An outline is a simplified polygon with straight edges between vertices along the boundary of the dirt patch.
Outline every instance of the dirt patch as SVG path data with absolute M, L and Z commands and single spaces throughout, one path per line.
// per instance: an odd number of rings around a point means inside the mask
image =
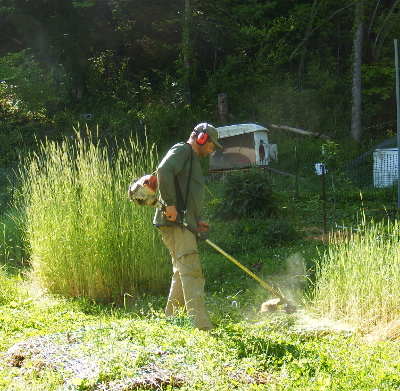
M 6 365 L 20 368 L 22 375 L 33 370 L 37 372 L 44 369 L 50 369 L 62 374 L 66 384 L 71 384 L 77 379 L 96 380 L 100 372 L 99 357 L 93 356 L 79 356 L 80 349 L 83 342 L 76 338 L 72 338 L 67 332 L 65 338 L 61 339 L 57 336 L 48 336 L 32 338 L 14 345 L 1 357 L 4 361 Z M 178 388 L 185 383 L 183 377 L 169 371 L 160 368 L 155 365 L 149 364 L 138 369 L 138 376 L 118 381 L 109 382 L 100 384 L 96 384 L 90 389 L 95 390 L 120 391 L 138 389 L 158 389 L 163 386 L 172 385 Z M 138 351 L 131 350 L 132 361 L 138 356 Z M 163 353 L 155 352 L 155 354 L 160 355 Z
M 135 376 L 98 381 L 102 368 L 101 362 L 104 357 L 100 357 L 85 345 L 93 343 L 80 338 L 80 333 L 63 333 L 61 334 L 30 338 L 14 345 L 0 357 L 0 363 L 19 369 L 19 375 L 15 378 L 23 380 L 27 374 L 33 371 L 37 372 L 48 369 L 60 373 L 67 387 L 78 387 L 80 381 L 84 382 L 85 389 L 95 391 L 124 391 L 140 389 L 165 389 L 169 387 L 180 388 L 190 383 L 192 374 L 201 370 L 195 365 L 186 363 L 183 355 L 178 355 L 157 348 L 149 349 L 149 361 L 134 369 Z M 265 384 L 275 381 L 274 376 L 263 372 L 255 372 L 250 375 L 244 370 L 226 367 L 224 370 L 229 380 L 234 384 Z M 137 345 L 123 345 L 124 354 L 130 354 L 130 361 L 134 363 L 141 353 L 133 348 Z M 171 370 L 164 364 L 168 361 L 173 363 L 173 367 L 178 369 Z
M 76 341 L 71 341 L 65 338 L 65 344 L 53 342 L 51 336 L 31 338 L 27 340 L 13 345 L 2 357 L 6 365 L 21 368 L 22 371 L 38 370 L 46 368 L 61 372 L 66 371 L 73 377 L 82 378 L 89 378 L 98 375 L 100 369 L 93 360 L 89 360 L 84 357 L 74 357 L 71 353 L 74 349 L 78 348 Z

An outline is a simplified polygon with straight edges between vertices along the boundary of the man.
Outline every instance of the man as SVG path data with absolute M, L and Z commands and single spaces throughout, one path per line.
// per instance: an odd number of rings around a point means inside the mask
M 204 122 L 195 127 L 186 143 L 175 144 L 168 152 L 161 162 L 157 170 L 158 185 L 161 201 L 165 210 L 157 209 L 154 218 L 154 223 L 160 230 L 163 241 L 171 254 L 173 267 L 173 275 L 167 304 L 165 312 L 168 317 L 178 313 L 185 306 L 188 316 L 193 318 L 195 326 L 202 330 L 209 330 L 213 328 L 204 301 L 204 279 L 198 253 L 196 235 L 192 232 L 205 232 L 208 228 L 209 224 L 201 218 L 205 195 L 202 170 L 197 157 L 204 157 L 213 152 L 214 148 L 223 149 L 218 140 L 218 131 L 211 125 Z M 183 223 L 187 224 L 189 229 L 184 228 Z

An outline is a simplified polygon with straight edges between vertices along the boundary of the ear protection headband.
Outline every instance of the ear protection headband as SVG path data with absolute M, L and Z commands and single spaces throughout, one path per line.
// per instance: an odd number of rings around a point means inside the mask
M 209 137 L 206 131 L 207 129 L 207 124 L 203 124 L 203 129 L 201 130 L 196 129 L 197 134 L 197 138 L 196 140 L 198 145 L 204 145 L 209 139 Z

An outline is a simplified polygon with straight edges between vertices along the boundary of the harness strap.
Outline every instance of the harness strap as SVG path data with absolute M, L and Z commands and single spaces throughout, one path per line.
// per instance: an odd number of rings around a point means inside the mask
M 182 216 L 181 217 L 181 224 L 183 228 L 186 223 L 187 203 L 188 199 L 190 184 L 192 172 L 193 155 L 193 151 L 190 145 L 188 144 L 190 148 L 190 153 L 186 160 L 184 164 L 185 167 L 190 157 L 190 164 L 189 173 L 186 191 L 186 196 L 184 201 L 177 176 L 177 175 L 174 176 L 174 180 L 177 200 L 179 206 L 181 210 L 180 212 L 184 215 Z

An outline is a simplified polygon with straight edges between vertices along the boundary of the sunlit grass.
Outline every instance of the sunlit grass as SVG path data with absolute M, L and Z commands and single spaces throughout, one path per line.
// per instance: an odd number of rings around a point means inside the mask
M 125 296 L 134 297 L 142 291 L 158 292 L 163 289 L 169 267 L 159 236 L 151 222 L 154 209 L 138 207 L 127 200 L 127 187 L 134 178 L 153 171 L 156 164 L 156 152 L 152 146 L 131 139 L 113 151 L 97 142 L 90 133 L 84 140 L 77 132 L 74 141 L 66 138 L 61 143 L 47 142 L 41 145 L 39 153 L 26 159 L 22 167 L 21 210 L 26 214 L 22 222 L 25 227 L 34 277 L 47 291 L 75 297 L 83 296 L 99 300 L 122 302 Z
M 158 389 L 211 390 L 296 390 L 300 391 L 353 390 L 391 390 L 400 388 L 397 333 L 390 335 L 391 340 L 365 343 L 365 335 L 349 331 L 315 327 L 302 321 L 305 309 L 289 315 L 281 311 L 259 314 L 260 304 L 268 298 L 266 290 L 205 243 L 198 243 L 206 280 L 206 301 L 215 329 L 208 334 L 193 328 L 183 313 L 180 319 L 166 319 L 163 313 L 170 274 L 170 260 L 151 222 L 154 209 L 132 205 L 126 198 L 127 187 L 133 178 L 152 171 L 156 165 L 155 151 L 149 146 L 130 141 L 111 152 L 91 139 L 84 141 L 78 137 L 77 141 L 67 140 L 59 144 L 43 144 L 41 153 L 26 160 L 20 203 L 20 214 L 12 213 L 0 220 L 0 245 L 4 255 L 3 261 L 8 267 L 16 252 L 14 243 L 25 249 L 31 260 L 35 279 L 24 281 L 23 274 L 10 276 L 6 268 L 0 268 L 0 351 L 0 389 L 20 390 L 111 389 L 112 385 L 135 385 L 144 390 L 152 380 Z M 323 314 L 352 321 L 363 327 L 399 320 L 396 300 L 399 296 L 399 246 L 398 223 L 362 223 L 352 235 L 345 235 L 318 247 L 321 252 L 316 279 L 316 293 L 313 308 Z M 264 236 L 241 234 L 239 222 L 225 225 L 212 224 L 211 238 L 249 267 L 262 266 L 256 273 L 288 294 L 294 280 L 305 273 L 296 268 L 319 258 L 315 243 L 298 242 L 294 247 L 266 247 Z M 19 367 L 4 361 L 4 353 L 16 343 L 27 343 L 38 338 L 43 349 L 28 349 Z M 39 294 L 35 290 L 38 280 L 49 292 L 84 298 L 73 299 L 58 295 Z M 91 298 L 118 301 L 123 305 L 106 305 Z M 278 277 L 290 275 L 290 284 Z M 83 371 L 85 363 L 90 365 L 90 372 Z M 56 371 L 51 363 L 58 364 Z
M 208 309 L 216 328 L 210 334 L 193 328 L 183 317 L 180 322 L 170 322 L 162 315 L 166 297 L 143 295 L 127 307 L 104 306 L 91 300 L 81 299 L 76 300 L 54 295 L 28 296 L 25 290 L 32 282 L 0 275 L 0 284 L 7 287 L 10 294 L 4 295 L 0 307 L 0 388 L 13 390 L 108 389 L 125 384 L 125 389 L 146 389 L 150 380 L 157 389 L 212 390 L 295 390 L 299 391 L 354 390 L 392 390 L 400 387 L 397 341 L 364 342 L 364 336 L 350 331 L 314 327 L 301 321 L 303 310 L 291 315 L 280 312 L 260 314 L 258 310 L 265 293 L 247 290 L 241 271 L 229 280 L 226 273 L 235 274 L 235 268 L 221 268 L 222 273 L 215 272 L 212 276 L 221 280 L 214 285 L 221 291 L 206 296 Z M 353 251 L 365 253 L 381 251 L 382 257 L 388 257 L 392 250 L 384 247 L 388 239 L 389 245 L 396 247 L 397 224 L 375 225 L 368 229 L 366 225 L 356 235 L 331 243 L 332 248 L 321 263 L 319 273 L 330 263 L 329 256 L 336 256 L 341 246 L 347 246 L 348 257 L 353 257 Z M 340 286 L 342 278 L 347 277 L 352 284 L 356 284 L 359 276 L 368 287 L 360 293 L 366 295 L 371 286 L 365 275 L 376 270 L 369 264 L 383 261 L 365 260 L 362 266 L 351 263 L 342 256 L 341 272 L 317 276 L 328 290 L 338 286 L 333 295 L 348 287 Z M 204 272 L 209 273 L 212 264 L 214 269 L 230 263 L 209 253 L 210 263 Z M 12 365 L 9 349 L 21 341 L 23 348 L 18 356 L 12 356 L 20 366 Z M 327 310 L 338 308 L 344 303 L 339 300 L 331 305 L 327 301 Z M 375 292 L 378 300 L 385 300 L 384 293 Z M 335 278 L 329 286 L 324 278 Z M 317 295 L 316 304 L 324 305 Z M 379 288 L 384 289 L 389 285 L 381 284 Z M 381 274 L 390 272 L 384 268 Z M 360 303 L 354 295 L 354 303 Z M 238 290 L 231 294 L 235 286 Z
M 361 327 L 367 327 L 382 323 L 388 323 L 400 316 L 399 298 L 400 294 L 400 254 L 399 225 L 397 221 L 391 222 L 372 222 L 368 223 L 364 221 L 362 225 L 347 234 L 334 237 L 318 266 L 315 302 L 320 311 L 331 316 L 346 318 Z
M 13 214 L 5 213 L 0 214 L 0 263 L 9 267 L 21 266 L 26 260 L 27 256 L 25 247 L 23 241 L 24 234 L 23 233 L 18 225 L 18 218 L 17 211 L 13 211 Z
M 108 307 L 98 306 L 83 300 L 73 300 L 48 295 L 23 303 L 10 303 L 1 307 L 0 316 L 0 349 L 2 353 L 0 361 L 0 389 L 20 390 L 101 389 L 148 389 L 150 381 L 153 389 L 216 390 L 294 390 L 303 391 L 397 389 L 400 384 L 398 365 L 398 344 L 391 342 L 365 344 L 356 334 L 313 330 L 303 332 L 296 330 L 297 317 L 274 313 L 259 318 L 257 322 L 239 321 L 225 321 L 215 330 L 210 333 L 199 331 L 188 324 L 174 325 L 159 315 L 160 309 L 145 305 L 130 313 Z M 17 342 L 20 350 L 15 350 Z

